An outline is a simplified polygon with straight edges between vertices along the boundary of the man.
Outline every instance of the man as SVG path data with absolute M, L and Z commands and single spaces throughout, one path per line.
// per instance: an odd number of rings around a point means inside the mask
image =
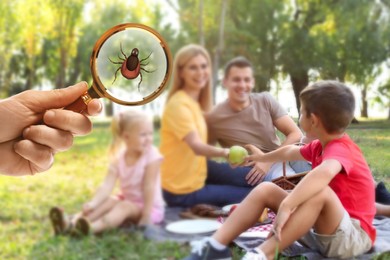
M 223 81 L 223 85 L 226 89 L 228 93 L 228 98 L 224 101 L 216 106 L 206 117 L 208 127 L 209 143 L 213 143 L 217 142 L 224 147 L 230 147 L 233 145 L 240 145 L 253 144 L 264 152 L 270 152 L 281 146 L 289 144 L 299 143 L 303 135 L 299 128 L 285 110 L 268 92 L 256 93 L 252 93 L 255 83 L 252 65 L 245 57 L 236 57 L 226 64 Z M 255 162 L 247 175 L 246 179 L 249 184 L 254 185 L 264 180 L 269 181 L 280 176 L 282 172 L 282 163 L 265 163 Z M 310 165 L 305 162 L 296 162 L 293 164 L 288 164 L 286 168 L 287 175 L 305 171 L 310 169 Z M 281 142 L 276 132 L 280 131 L 286 138 Z

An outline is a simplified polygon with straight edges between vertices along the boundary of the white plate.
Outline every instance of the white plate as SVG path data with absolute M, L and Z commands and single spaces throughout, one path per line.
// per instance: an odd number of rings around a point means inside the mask
M 189 220 L 183 220 L 171 223 L 166 226 L 166 230 L 170 232 L 182 234 L 193 234 L 206 233 L 214 231 L 218 229 L 222 224 L 216 220 L 198 219 L 193 219 Z
M 262 238 L 266 238 L 268 236 L 269 232 L 270 231 L 253 231 L 249 232 L 244 232 L 239 235 L 239 237 L 251 238 L 255 238 L 257 237 Z
M 222 210 L 226 212 L 229 212 L 232 206 L 237 205 L 239 204 L 229 204 L 231 205 L 227 205 L 223 207 L 222 206 Z

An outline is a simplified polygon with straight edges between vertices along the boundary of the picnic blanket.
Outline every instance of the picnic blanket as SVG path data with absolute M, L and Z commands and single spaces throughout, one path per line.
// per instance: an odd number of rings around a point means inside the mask
M 165 226 L 175 221 L 182 220 L 179 215 L 183 208 L 167 208 L 164 222 L 158 225 L 149 226 L 145 228 L 144 233 L 145 238 L 158 242 L 173 241 L 185 244 L 195 240 L 201 239 L 212 234 L 213 233 L 192 235 L 171 233 L 165 229 Z M 377 238 L 373 248 L 371 251 L 365 254 L 354 258 L 355 259 L 372 259 L 374 256 L 384 252 L 389 252 L 389 258 L 390 256 L 390 218 L 382 217 L 375 218 L 373 223 L 377 231 Z M 332 259 L 330 258 L 325 258 L 315 251 L 304 246 L 297 242 L 292 245 L 281 253 L 286 256 L 305 256 L 308 260 L 327 259 Z M 264 241 L 264 237 L 254 237 L 239 237 L 233 241 L 236 245 L 246 250 L 249 250 L 259 245 Z M 248 232 L 269 231 L 271 227 L 271 224 L 254 227 L 248 230 Z M 273 219 L 273 213 L 269 213 L 269 218 Z

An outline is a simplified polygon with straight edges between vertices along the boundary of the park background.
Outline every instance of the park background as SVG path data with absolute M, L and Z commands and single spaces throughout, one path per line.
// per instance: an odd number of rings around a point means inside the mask
M 165 38 L 173 54 L 182 46 L 189 43 L 196 43 L 206 46 L 212 57 L 215 103 L 227 96 L 220 83 L 225 62 L 238 55 L 248 57 L 255 67 L 256 91 L 270 91 L 296 120 L 299 99 L 295 98 L 306 85 L 320 79 L 337 79 L 347 83 L 354 91 L 357 100 L 356 119 L 360 122 L 349 127 L 348 132 L 361 147 L 372 169 L 375 179 L 383 180 L 390 188 L 390 0 L 248 0 L 244 1 L 232 0 L 131 0 L 1 0 L 0 8 L 0 99 L 31 89 L 44 90 L 69 86 L 82 79 L 91 83 L 89 60 L 93 46 L 102 33 L 113 26 L 124 22 L 142 23 L 155 29 Z M 66 237 L 54 238 L 47 215 L 50 206 L 60 205 L 70 212 L 77 211 L 82 203 L 89 199 L 104 177 L 107 164 L 107 147 L 110 142 L 109 122 L 111 115 L 128 108 L 114 104 L 107 100 L 102 100 L 105 105 L 103 114 L 93 118 L 94 130 L 89 136 L 76 138 L 74 147 L 69 151 L 57 155 L 55 164 L 51 170 L 33 177 L 16 178 L 5 176 L 0 177 L 0 259 L 177 259 L 189 252 L 187 247 L 183 249 L 174 243 L 157 244 L 143 239 L 139 233 L 129 234 L 115 231 L 109 232 L 102 237 L 93 237 L 77 240 Z M 145 109 L 155 114 L 156 127 L 165 101 L 166 92 L 152 102 L 136 109 Z M 159 144 L 159 137 L 157 129 L 154 143 Z

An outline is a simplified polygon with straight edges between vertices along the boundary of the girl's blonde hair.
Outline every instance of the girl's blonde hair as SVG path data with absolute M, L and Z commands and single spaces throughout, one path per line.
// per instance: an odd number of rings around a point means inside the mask
M 109 154 L 111 159 L 115 159 L 115 157 L 118 152 L 123 146 L 122 134 L 126 131 L 131 131 L 141 123 L 150 121 L 150 123 L 152 119 L 146 112 L 138 110 L 130 110 L 121 112 L 113 117 L 111 124 L 112 140 L 111 144 L 109 148 Z
M 199 45 L 195 44 L 190 44 L 183 47 L 176 53 L 174 62 L 173 67 L 173 82 L 167 97 L 167 101 L 178 91 L 184 87 L 184 82 L 180 76 L 180 72 L 189 60 L 198 55 L 201 55 L 205 57 L 208 63 L 210 71 L 212 66 L 210 57 L 208 51 L 203 47 Z M 210 110 L 212 106 L 212 98 L 211 94 L 212 88 L 212 83 L 210 78 L 206 86 L 206 87 L 201 90 L 198 101 L 202 110 L 206 112 Z M 211 72 L 210 77 L 211 79 Z

